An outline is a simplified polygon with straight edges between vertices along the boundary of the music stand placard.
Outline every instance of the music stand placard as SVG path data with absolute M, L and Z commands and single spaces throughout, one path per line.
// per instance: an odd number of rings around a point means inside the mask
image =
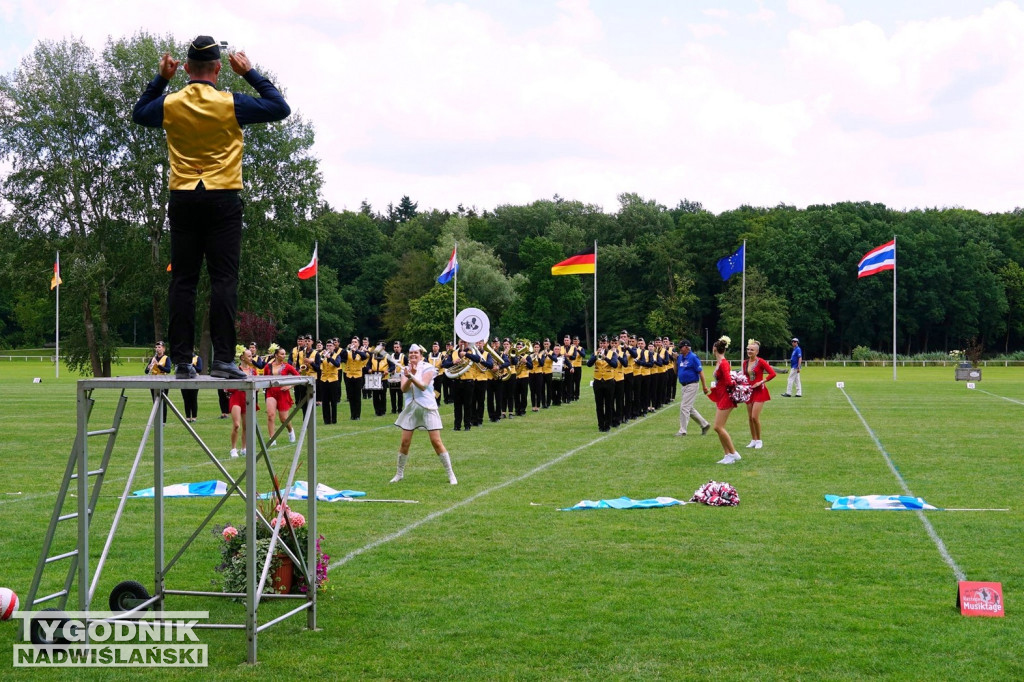
M 957 606 L 963 616 L 1004 617 L 1004 606 L 1001 583 L 995 582 L 985 582 L 959 581 L 958 586 Z

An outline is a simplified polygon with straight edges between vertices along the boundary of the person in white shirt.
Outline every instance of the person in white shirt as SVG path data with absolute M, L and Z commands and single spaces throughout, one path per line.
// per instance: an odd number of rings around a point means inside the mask
M 403 431 L 397 458 L 397 472 L 390 482 L 397 483 L 403 479 L 413 432 L 420 428 L 427 430 L 432 445 L 446 471 L 451 485 L 457 485 L 457 480 L 452 468 L 450 457 L 440 437 L 442 425 L 434 392 L 433 382 L 438 370 L 432 365 L 423 360 L 423 349 L 414 343 L 408 351 L 408 364 L 401 373 L 401 387 L 404 397 L 404 408 L 394 423 Z

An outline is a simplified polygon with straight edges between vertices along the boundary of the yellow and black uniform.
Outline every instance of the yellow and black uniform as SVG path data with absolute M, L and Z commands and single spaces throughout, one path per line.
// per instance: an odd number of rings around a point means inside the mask
M 616 346 L 611 347 L 612 355 L 617 361 L 615 368 L 614 383 L 614 407 L 612 415 L 612 427 L 616 427 L 628 420 L 627 418 L 625 398 L 625 378 L 626 374 L 625 370 L 629 367 L 630 361 L 628 353 Z
M 594 368 L 594 392 L 598 425 L 601 432 L 610 431 L 614 409 L 615 378 L 618 361 L 616 356 L 610 353 L 606 347 L 593 354 L 587 361 L 587 365 Z
M 238 192 L 242 189 L 243 125 L 278 121 L 290 115 L 290 109 L 276 86 L 252 68 L 242 75 L 259 94 L 258 98 L 246 94 L 217 91 L 216 82 L 220 64 L 219 44 L 208 36 L 198 36 L 187 50 L 190 63 L 209 62 L 211 67 L 202 71 L 214 80 L 192 80 L 178 92 L 163 94 L 177 66 L 162 61 L 159 74 L 150 82 L 133 109 L 133 120 L 139 125 L 165 129 L 170 172 L 168 213 L 171 241 L 171 267 L 169 335 L 171 361 L 177 365 L 187 364 L 195 338 L 195 302 L 197 285 L 204 257 L 211 281 L 210 328 L 213 350 L 212 374 L 231 378 L 242 373 L 233 364 L 236 336 L 237 282 L 242 230 L 242 202 Z M 244 55 L 233 64 L 249 65 Z
M 363 375 L 369 353 L 361 349 L 354 349 L 347 347 L 340 352 L 338 357 L 343 367 L 346 396 L 350 406 L 350 420 L 357 420 L 361 419 L 361 411 Z
M 402 409 L 404 400 L 399 376 L 397 376 L 397 372 L 401 372 L 403 368 L 407 366 L 406 354 L 398 349 L 388 357 L 396 367 L 396 375 L 392 376 L 388 384 L 392 414 L 398 414 Z
M 164 353 L 154 355 L 147 365 L 144 373 L 156 376 L 163 376 L 168 374 L 172 371 L 172 367 L 169 356 Z M 154 402 L 161 398 L 159 396 L 167 394 L 167 390 L 160 390 L 150 389 Z M 166 423 L 167 408 L 166 403 L 163 406 L 163 423 Z M 162 348 L 162 344 L 158 344 L 158 348 Z
M 552 353 L 550 347 L 541 349 L 538 355 L 538 360 L 542 370 L 542 380 L 543 388 L 541 396 L 542 402 L 542 408 L 546 408 L 550 407 L 552 400 L 552 393 L 554 389 L 552 377 L 553 368 Z
M 341 385 L 339 377 L 339 370 L 341 365 L 340 356 L 341 351 L 332 347 L 328 350 L 318 353 L 315 363 L 320 375 L 319 385 L 323 387 L 322 395 L 318 396 L 322 403 L 322 409 L 324 424 L 337 424 L 337 406 L 341 399 Z
M 472 366 L 458 377 L 449 378 L 451 382 L 454 406 L 454 430 L 459 431 L 464 428 L 469 431 L 473 423 L 472 411 L 476 381 L 469 376 L 474 369 Z M 442 362 L 442 368 L 449 369 L 459 364 L 466 359 L 479 361 L 479 355 L 467 348 L 462 347 L 452 351 L 451 355 Z
M 490 370 L 493 366 L 493 362 L 483 349 L 475 348 L 475 354 L 477 358 L 467 373 L 475 383 L 473 390 L 472 414 L 472 424 L 477 427 L 482 425 L 486 405 L 488 382 L 490 375 Z
M 380 374 L 381 380 L 380 389 L 369 389 L 375 416 L 384 416 L 387 411 L 387 380 L 395 368 L 394 364 L 385 356 L 381 357 L 371 356 L 366 366 L 366 372 L 370 374 Z
M 529 353 L 526 348 L 520 348 L 517 352 L 513 368 L 515 371 L 515 378 L 510 381 L 515 381 L 515 397 L 514 408 L 516 416 L 525 416 L 526 412 L 530 378 L 530 370 L 527 364 L 527 360 Z
M 567 390 L 566 394 L 570 403 L 579 400 L 581 380 L 582 380 L 582 367 L 584 363 L 585 352 L 576 341 L 572 342 L 566 351 L 566 355 L 572 365 L 573 369 L 571 376 L 572 381 Z
M 535 344 L 533 352 L 527 356 L 527 367 L 529 371 L 529 379 L 530 399 L 532 411 L 537 412 L 543 404 L 544 382 L 543 365 L 539 344 Z

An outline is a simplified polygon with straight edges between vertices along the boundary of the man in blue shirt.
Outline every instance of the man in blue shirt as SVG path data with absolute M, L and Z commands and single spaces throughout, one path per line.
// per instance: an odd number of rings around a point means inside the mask
M 786 392 L 780 395 L 784 397 L 792 397 L 795 387 L 795 397 L 802 397 L 802 388 L 800 374 L 802 366 L 802 351 L 800 347 L 798 338 L 794 337 L 791 342 L 793 348 L 790 360 L 790 368 Z
M 694 407 L 699 382 L 703 393 L 707 393 L 706 384 L 701 361 L 697 355 L 692 352 L 690 341 L 683 338 L 679 343 L 679 352 L 676 365 L 678 381 L 681 385 L 680 418 L 680 425 L 679 430 L 675 435 L 680 437 L 687 435 L 687 427 L 690 417 L 701 426 L 701 435 L 705 435 L 710 428 L 710 424 Z

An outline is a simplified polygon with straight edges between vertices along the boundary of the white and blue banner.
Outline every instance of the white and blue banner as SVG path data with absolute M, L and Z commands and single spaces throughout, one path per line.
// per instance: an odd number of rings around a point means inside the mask
M 227 491 L 227 485 L 224 481 L 210 480 L 201 482 L 176 484 L 164 487 L 163 492 L 164 497 L 216 497 L 225 495 Z M 320 483 L 317 488 L 317 500 L 325 502 L 344 501 L 366 496 L 365 492 L 353 490 L 336 490 Z M 303 500 L 308 499 L 308 485 L 306 481 L 296 481 L 288 493 L 288 500 Z M 153 498 L 155 494 L 155 488 L 148 488 L 143 490 L 134 491 L 131 496 L 137 498 Z M 271 498 L 271 493 L 261 495 L 261 499 L 267 499 Z
M 929 504 L 921 498 L 902 495 L 889 495 L 845 496 L 825 495 L 825 499 L 831 504 L 831 510 L 939 510 L 941 509 Z
M 660 497 L 649 499 L 637 500 L 624 496 L 616 499 L 590 500 L 584 500 L 569 508 L 559 509 L 563 511 L 601 509 L 642 509 L 657 508 L 683 505 L 688 503 L 669 497 Z

